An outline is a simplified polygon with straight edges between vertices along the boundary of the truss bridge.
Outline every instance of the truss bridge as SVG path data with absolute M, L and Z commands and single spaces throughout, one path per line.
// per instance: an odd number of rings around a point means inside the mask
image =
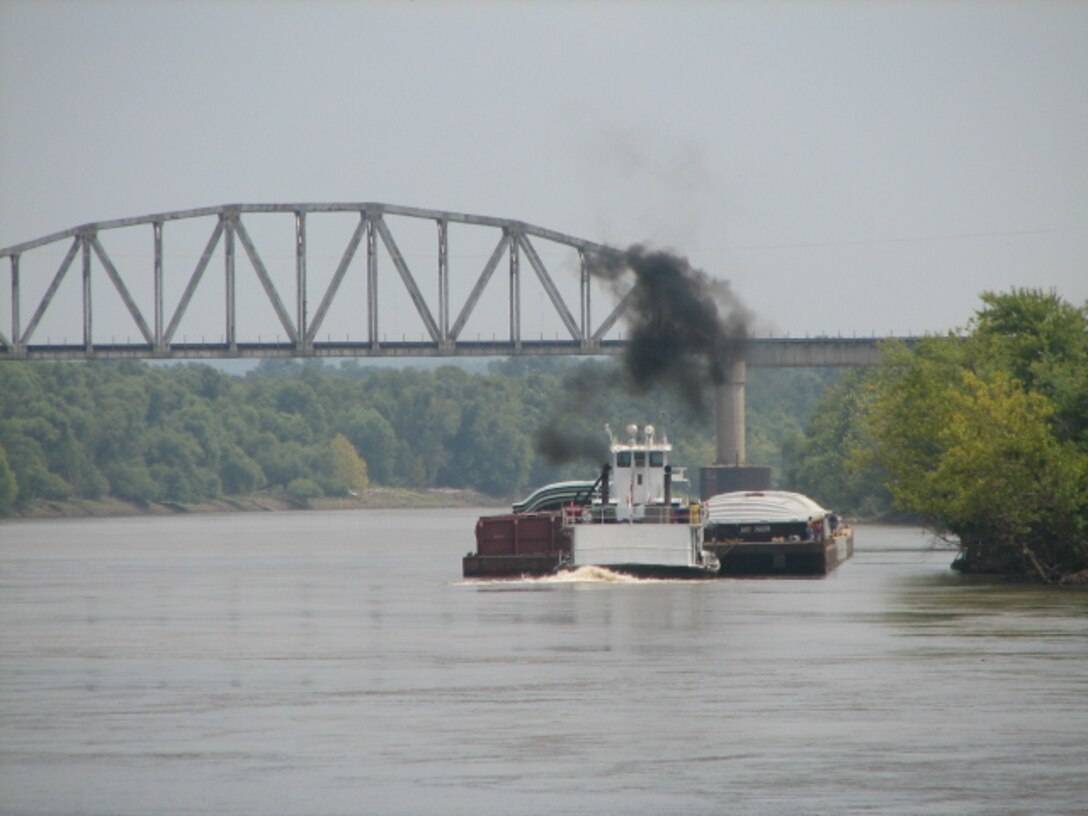
M 83 225 L 0 250 L 0 324 L 0 359 L 472 356 L 536 354 L 601 355 L 621 352 L 625 298 L 591 279 L 586 255 L 610 249 L 603 245 L 515 220 L 373 203 L 302 204 L 237 204 L 154 214 Z M 869 365 L 879 358 L 874 339 L 789 339 L 753 340 L 747 361 L 754 366 Z
M 595 315 L 585 253 L 607 249 L 602 245 L 514 220 L 372 203 L 346 204 L 229 205 L 92 223 L 0 250 L 9 272 L 10 321 L 0 324 L 0 359 L 148 357 L 341 356 L 423 356 L 609 353 L 616 342 L 608 336 L 623 313 L 624 303 L 601 302 L 601 315 Z M 317 275 L 309 235 L 319 220 L 337 220 L 343 237 L 332 253 L 327 229 L 318 260 L 323 267 Z M 252 223 L 261 219 L 265 238 L 270 238 L 269 220 L 277 220 L 275 260 L 281 268 L 276 275 Z M 428 258 L 421 260 L 418 229 L 406 240 L 394 233 L 411 222 L 422 223 L 432 231 Z M 550 310 L 549 335 L 532 336 L 525 325 L 525 310 Z M 451 270 L 451 230 L 471 231 L 470 249 Z M 497 321 L 494 297 L 484 316 L 480 300 L 506 276 L 503 308 Z M 247 315 L 260 308 L 275 318 L 263 331 L 245 329 Z M 554 266 L 561 264 L 574 275 L 574 290 L 561 291 Z M 185 231 L 189 252 L 169 253 L 171 233 Z M 547 303 L 528 303 L 522 287 L 528 276 Z M 284 239 L 289 243 L 290 273 L 283 275 Z M 397 288 L 402 303 L 383 300 L 387 288 Z M 210 288 L 216 294 L 195 307 L 194 297 Z M 27 272 L 28 260 L 40 258 L 32 277 Z M 193 243 L 194 227 L 204 233 L 198 247 Z M 479 326 L 471 335 L 465 328 L 476 317 Z M 461 285 L 460 301 L 453 302 L 450 293 Z M 131 252 L 132 240 L 143 241 L 140 251 Z M 111 250 L 111 241 L 130 249 Z M 413 242 L 411 263 L 406 241 Z

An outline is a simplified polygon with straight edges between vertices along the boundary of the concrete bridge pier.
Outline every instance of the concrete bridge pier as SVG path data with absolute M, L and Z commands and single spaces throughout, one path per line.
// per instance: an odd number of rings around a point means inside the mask
M 738 466 L 747 465 L 745 441 L 745 407 L 746 361 L 742 358 L 733 361 L 729 366 L 725 382 L 718 385 L 716 391 L 716 465 L 727 465 Z
M 771 484 L 771 469 L 767 467 L 749 466 L 747 462 L 745 435 L 745 393 L 747 362 L 741 357 L 730 364 L 725 381 L 716 388 L 716 464 L 700 469 L 700 493 L 704 500 L 719 493 L 743 490 L 760 490 L 769 489 Z

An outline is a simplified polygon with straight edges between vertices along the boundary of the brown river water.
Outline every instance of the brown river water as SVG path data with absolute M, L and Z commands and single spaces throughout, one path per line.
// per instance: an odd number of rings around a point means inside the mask
M 1088 592 L 961 577 L 947 568 L 954 554 L 915 528 L 860 526 L 855 557 L 825 579 L 745 579 L 681 582 L 609 580 L 609 576 L 509 582 L 463 582 L 459 559 L 472 545 L 475 510 L 379 511 L 375 510 L 0 523 L 0 814 L 517 814 L 1082 814 L 1088 812 Z

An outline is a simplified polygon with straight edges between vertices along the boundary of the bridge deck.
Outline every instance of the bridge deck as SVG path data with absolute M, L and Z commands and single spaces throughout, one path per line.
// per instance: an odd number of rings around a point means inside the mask
M 372 344 L 365 342 L 315 342 L 303 351 L 290 342 L 237 342 L 233 348 L 224 343 L 175 343 L 164 349 L 156 349 L 148 343 L 123 343 L 93 344 L 89 349 L 80 344 L 32 344 L 17 350 L 0 343 L 0 359 L 51 360 L 132 359 L 215 359 L 308 357 L 359 358 L 539 356 L 613 356 L 621 354 L 626 346 L 624 340 L 605 340 L 592 344 L 575 341 L 524 340 L 517 344 L 506 341 L 462 341 L 445 345 L 424 341 L 401 341 Z M 877 365 L 880 359 L 880 343 L 887 339 L 912 343 L 916 338 L 754 338 L 748 341 L 745 350 L 746 365 L 763 368 L 792 367 L 856 367 Z

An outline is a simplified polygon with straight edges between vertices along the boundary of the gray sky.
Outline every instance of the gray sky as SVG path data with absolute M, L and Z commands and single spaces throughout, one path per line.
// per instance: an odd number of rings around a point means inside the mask
M 672 247 L 714 276 L 729 280 L 760 317 L 762 329 L 795 335 L 943 331 L 967 322 L 982 291 L 1021 286 L 1052 288 L 1079 305 L 1088 292 L 1088 3 L 1024 2 L 483 3 L 243 2 L 0 2 L 0 248 L 91 221 L 235 202 L 374 201 L 515 218 L 596 241 Z

